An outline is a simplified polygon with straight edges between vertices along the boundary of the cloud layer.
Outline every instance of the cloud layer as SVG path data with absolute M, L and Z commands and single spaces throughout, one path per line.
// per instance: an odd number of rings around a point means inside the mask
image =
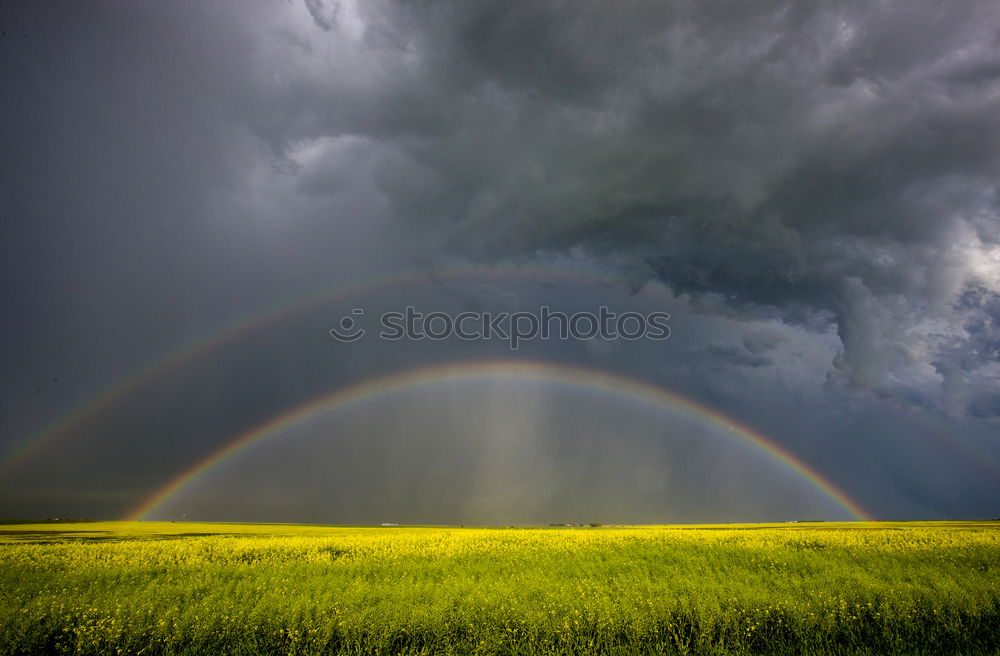
M 336 164 L 348 151 L 365 164 L 396 219 L 461 255 L 495 259 L 579 248 L 663 281 L 678 293 L 718 294 L 733 308 L 778 308 L 787 321 L 811 326 L 833 323 L 844 345 L 837 365 L 858 379 L 919 389 L 949 388 L 950 408 L 991 415 L 981 389 L 997 387 L 996 355 L 979 349 L 984 333 L 995 339 L 995 327 L 968 298 L 1000 291 L 1000 237 L 997 187 L 1000 165 L 1000 11 L 989 2 L 965 2 L 947 11 L 932 3 L 653 2 L 638 0 L 614 3 L 387 2 L 325 4 L 312 0 L 306 4 L 313 22 L 268 42 L 257 52 L 264 67 L 281 47 L 283 68 L 268 74 L 254 126 L 280 157 L 299 162 L 301 187 L 314 194 L 332 193 L 343 178 Z M 956 372 L 974 382 L 978 391 L 956 389 Z

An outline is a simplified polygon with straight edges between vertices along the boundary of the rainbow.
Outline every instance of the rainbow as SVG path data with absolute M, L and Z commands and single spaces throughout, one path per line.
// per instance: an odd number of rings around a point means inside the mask
M 634 282 L 609 270 L 595 270 L 582 263 L 563 258 L 548 266 L 527 264 L 484 266 L 461 262 L 443 270 L 431 271 L 402 270 L 317 289 L 291 300 L 265 306 L 193 337 L 172 350 L 117 379 L 29 437 L 0 457 L 0 480 L 41 454 L 46 448 L 75 433 L 146 386 L 221 347 L 255 331 L 328 303 L 339 302 L 394 287 L 465 279 L 476 275 L 522 281 L 548 281 L 585 282 L 619 289 L 628 293 L 635 293 Z M 1000 470 L 991 457 L 967 442 L 927 410 L 896 394 L 888 393 L 873 381 L 863 379 L 856 371 L 849 374 L 852 383 L 869 390 L 885 401 L 890 409 L 923 430 L 929 430 L 947 446 L 957 445 L 967 461 L 994 474 Z M 747 318 L 744 314 L 722 307 L 707 298 L 697 301 L 702 311 L 739 321 Z M 806 344 L 806 353 L 813 359 L 829 367 L 829 354 L 819 352 L 814 345 Z M 796 339 L 802 344 L 802 338 L 789 329 L 770 327 L 784 338 Z M 663 295 L 666 300 L 675 300 L 666 289 L 653 285 L 651 289 Z
M 435 366 L 406 371 L 366 381 L 322 395 L 296 407 L 235 438 L 168 482 L 128 515 L 129 520 L 140 520 L 153 513 L 175 495 L 218 465 L 240 452 L 283 433 L 320 415 L 396 392 L 451 382 L 470 382 L 480 380 L 531 380 L 557 384 L 635 401 L 691 419 L 711 428 L 731 441 L 756 449 L 818 491 L 855 520 L 872 521 L 872 516 L 831 482 L 790 452 L 763 435 L 715 410 L 683 396 L 635 379 L 573 366 L 525 361 L 486 361 Z

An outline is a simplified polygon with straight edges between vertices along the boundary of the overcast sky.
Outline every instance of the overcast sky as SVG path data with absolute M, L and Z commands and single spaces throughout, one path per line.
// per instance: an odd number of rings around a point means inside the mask
M 1000 513 L 1000 11 L 994 1 L 772 2 L 640 0 L 593 2 L 234 0 L 139 3 L 120 1 L 4 3 L 0 11 L 1 145 L 0 296 L 0 516 L 124 517 L 169 481 L 236 437 L 320 395 L 380 376 L 441 364 L 518 359 L 613 373 L 680 394 L 757 431 L 813 468 L 873 515 L 890 519 L 998 517 Z M 163 518 L 338 522 L 652 522 L 843 518 L 843 512 L 793 472 L 698 421 L 622 398 L 531 380 L 456 384 L 407 390 L 328 413 L 229 459 L 162 507 Z M 530 339 L 515 353 L 501 340 L 386 341 L 374 336 L 375 316 L 411 305 L 426 312 L 598 311 L 670 313 L 669 340 Z M 365 338 L 345 344 L 327 334 L 346 315 L 368 324 Z M 218 339 L 196 353 L 158 367 L 152 364 L 206 334 Z M 269 317 L 232 334 L 219 331 L 254 315 Z M 296 301 L 331 288 L 347 290 L 308 305 Z

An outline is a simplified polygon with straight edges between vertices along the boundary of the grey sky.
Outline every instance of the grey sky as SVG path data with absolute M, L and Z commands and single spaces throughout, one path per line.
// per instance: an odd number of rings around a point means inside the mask
M 309 293 L 397 271 L 413 272 L 408 282 L 374 288 L 272 322 L 159 375 L 63 434 L 0 481 L 0 514 L 122 516 L 172 477 L 240 433 L 322 392 L 411 366 L 512 357 L 498 343 L 334 343 L 325 332 L 354 307 L 396 309 L 409 304 L 440 311 L 531 309 L 547 303 L 572 311 L 608 306 L 671 312 L 671 340 L 624 343 L 533 342 L 516 356 L 619 373 L 684 394 L 761 431 L 817 469 L 876 515 L 899 518 L 997 516 L 1000 410 L 1000 12 L 992 2 L 683 2 L 305 1 L 191 2 L 6 3 L 0 11 L 0 78 L 4 86 L 0 284 L 4 366 L 0 380 L 0 453 L 8 454 L 136 370 L 197 336 Z M 443 509 L 440 521 L 513 521 L 531 489 L 546 512 L 525 512 L 523 522 L 602 505 L 606 521 L 778 518 L 813 509 L 782 506 L 784 475 L 752 467 L 740 474 L 732 452 L 680 445 L 680 423 L 659 443 L 653 417 L 619 408 L 585 437 L 574 419 L 580 399 L 550 402 L 527 433 L 540 436 L 470 493 L 470 471 L 485 470 L 464 414 L 424 394 L 349 417 L 365 494 L 346 504 L 346 483 L 326 493 L 340 498 L 337 516 L 303 473 L 283 499 L 248 493 L 230 511 L 244 520 L 290 514 L 303 521 L 363 521 L 367 511 L 430 522 L 435 501 L 465 493 L 470 501 Z M 426 477 L 412 475 L 386 421 L 413 422 L 412 439 L 449 464 L 426 495 Z M 657 469 L 662 464 L 662 496 L 686 500 L 682 509 L 628 492 L 615 499 L 610 482 Z M 334 447 L 303 434 L 288 463 L 330 461 L 330 471 L 343 471 Z M 520 419 L 516 400 L 499 393 L 489 435 L 508 434 Z M 244 472 L 231 463 L 213 485 L 265 477 L 251 453 Z M 191 510 L 225 518 L 224 508 L 190 492 Z M 671 477 L 679 460 L 705 475 Z M 725 491 L 708 500 L 700 483 Z M 291 464 L 270 479 L 294 479 Z

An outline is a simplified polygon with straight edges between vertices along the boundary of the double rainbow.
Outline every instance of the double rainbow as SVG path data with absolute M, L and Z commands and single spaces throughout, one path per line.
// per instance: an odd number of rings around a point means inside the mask
M 826 497 L 853 520 L 871 521 L 871 515 L 830 481 L 790 452 L 759 433 L 719 412 L 683 396 L 635 379 L 573 366 L 525 361 L 486 361 L 433 366 L 380 377 L 322 395 L 274 417 L 263 424 L 236 437 L 171 480 L 150 496 L 128 516 L 133 520 L 143 519 L 155 512 L 194 481 L 206 475 L 221 463 L 259 443 L 278 438 L 292 429 L 321 415 L 397 392 L 437 386 L 445 383 L 490 380 L 529 380 L 561 385 L 568 388 L 602 394 L 643 404 L 698 422 L 733 442 L 763 453 L 773 462 L 780 465 Z

